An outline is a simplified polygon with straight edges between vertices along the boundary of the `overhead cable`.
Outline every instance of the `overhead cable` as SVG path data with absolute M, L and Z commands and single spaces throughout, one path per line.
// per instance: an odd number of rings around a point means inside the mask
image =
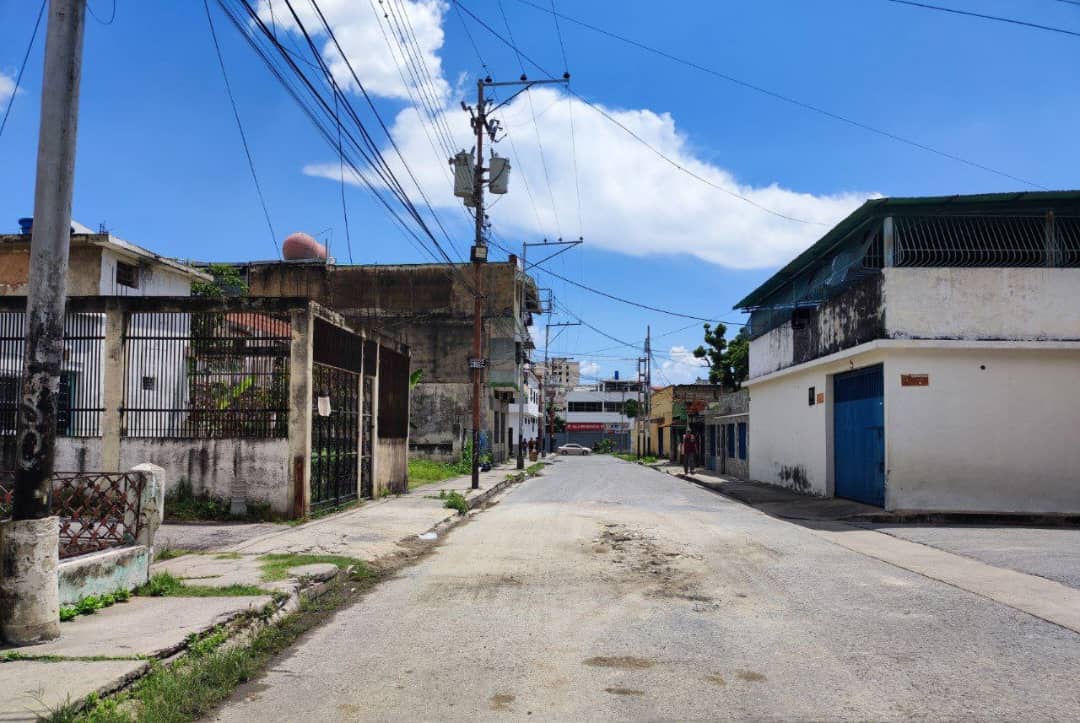
M 0 134 L 1 136 L 11 112 L 16 97 L 19 91 L 22 77 L 27 65 L 28 59 L 33 47 L 48 0 L 43 0 L 39 9 L 32 33 L 17 74 L 16 75 L 14 85 L 6 106 L 2 120 L 0 120 Z

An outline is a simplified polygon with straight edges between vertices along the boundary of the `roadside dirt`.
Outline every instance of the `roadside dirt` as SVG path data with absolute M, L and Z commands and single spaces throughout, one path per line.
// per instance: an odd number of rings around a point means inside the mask
M 702 577 L 702 557 L 685 546 L 661 539 L 651 530 L 619 523 L 604 523 L 600 535 L 592 541 L 592 553 L 606 556 L 611 566 L 613 578 L 617 582 L 643 591 L 647 597 L 681 599 L 695 604 L 697 608 L 706 609 L 719 604 L 716 599 L 702 590 L 699 582 Z

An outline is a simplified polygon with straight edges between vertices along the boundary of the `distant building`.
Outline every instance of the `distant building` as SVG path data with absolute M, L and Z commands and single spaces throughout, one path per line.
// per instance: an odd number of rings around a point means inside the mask
M 750 476 L 814 495 L 845 497 L 892 510 L 1051 513 L 1080 513 L 1080 219 L 1080 191 L 870 200 L 736 305 L 750 314 Z
M 671 385 L 653 390 L 651 394 L 651 406 L 648 416 L 638 420 L 639 433 L 634 434 L 634 452 L 641 445 L 643 454 L 660 457 L 665 457 L 674 462 L 679 461 L 679 447 L 683 434 L 691 427 L 700 439 L 704 439 L 704 413 L 710 403 L 718 401 L 724 393 L 720 385 L 705 383 L 689 384 Z
M 591 385 L 579 386 L 566 393 L 565 434 L 558 437 L 558 443 L 575 442 L 592 447 L 604 440 L 609 440 L 617 450 L 626 451 L 630 450 L 630 438 L 631 418 L 626 416 L 626 405 L 628 401 L 637 400 L 641 385 L 638 381 L 620 380 L 617 376 L 612 379 L 603 380 Z
M 707 404 L 702 414 L 704 429 L 701 439 L 701 453 L 699 461 L 706 468 L 722 475 L 744 479 L 749 479 L 749 390 L 742 389 L 737 391 L 722 394 L 718 400 Z
M 524 442 L 527 446 L 530 440 L 536 440 L 540 432 L 540 397 L 539 380 L 532 369 L 527 369 L 523 372 L 524 382 L 524 387 L 516 393 L 509 407 L 507 425 L 507 437 L 511 445 L 517 445 L 520 433 L 524 438 Z M 519 414 L 519 408 L 523 408 L 523 413 Z M 516 454 L 516 446 L 511 451 Z M 523 404 L 519 405 L 519 398 Z
M 474 295 L 472 266 L 467 264 L 341 265 L 317 260 L 258 262 L 241 265 L 253 296 L 308 297 L 342 314 L 350 324 L 400 337 L 411 348 L 411 372 L 420 372 L 420 380 L 411 395 L 410 451 L 415 455 L 444 460 L 457 460 L 471 435 L 471 371 Z M 483 315 L 484 398 L 481 403 L 481 441 L 499 462 L 509 455 L 508 421 L 518 385 L 520 365 L 532 345 L 527 328 L 540 309 L 534 281 L 522 273 L 516 257 L 504 262 L 493 262 L 481 265 L 484 302 Z

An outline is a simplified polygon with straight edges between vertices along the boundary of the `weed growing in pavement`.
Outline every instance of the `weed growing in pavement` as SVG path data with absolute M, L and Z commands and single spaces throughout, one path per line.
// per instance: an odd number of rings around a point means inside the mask
M 302 602 L 298 611 L 285 617 L 254 634 L 248 643 L 225 647 L 223 633 L 216 630 L 189 645 L 189 653 L 168 668 L 153 660 L 150 673 L 120 695 L 106 699 L 91 695 L 79 705 L 70 703 L 52 712 L 48 720 L 58 723 L 130 723 L 134 721 L 178 723 L 196 720 L 206 715 L 230 695 L 237 686 L 253 678 L 267 663 L 304 633 L 325 620 L 339 608 L 374 584 L 375 576 L 368 567 L 360 565 L 346 583 L 332 586 L 327 593 L 315 600 Z
M 445 508 L 457 510 L 460 515 L 468 514 L 469 508 L 466 498 L 460 493 L 456 491 L 451 491 L 446 495 L 444 503 Z
M 164 548 L 157 553 L 155 557 L 155 561 L 164 561 L 177 558 L 190 553 L 192 551 L 182 548 Z
M 275 592 L 253 585 L 236 584 L 221 587 L 198 585 L 188 585 L 182 579 L 178 578 L 167 572 L 161 572 L 152 576 L 148 582 L 135 590 L 136 595 L 152 597 L 239 597 L 271 595 Z
M 341 569 L 353 568 L 352 574 L 366 577 L 373 574 L 368 566 L 360 560 L 351 557 L 334 555 L 306 554 L 269 554 L 258 557 L 262 571 L 262 580 L 268 582 L 288 579 L 288 569 L 311 564 L 332 564 Z
M 58 613 L 60 622 L 68 622 L 80 615 L 90 615 L 95 613 L 99 610 L 113 605 L 119 602 L 127 602 L 131 594 L 125 589 L 119 589 L 111 593 L 106 593 L 99 595 L 89 595 L 79 599 L 74 605 L 61 605 Z

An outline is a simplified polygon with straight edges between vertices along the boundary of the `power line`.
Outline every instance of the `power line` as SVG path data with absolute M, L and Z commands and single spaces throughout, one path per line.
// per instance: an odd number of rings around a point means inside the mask
M 577 208 L 578 230 L 579 236 L 583 234 L 582 208 L 577 157 L 576 137 L 573 116 L 573 100 L 568 92 L 567 102 L 571 142 L 571 154 L 572 158 Z M 550 0 L 553 13 L 553 19 L 562 55 L 565 75 L 569 76 L 569 66 L 565 44 L 555 5 L 555 0 Z M 570 87 L 569 77 L 566 86 Z
M 95 12 L 92 5 L 88 2 L 86 5 L 87 10 L 94 19 L 99 23 L 106 26 L 111 25 L 115 20 L 117 8 L 117 0 L 112 0 L 111 12 L 108 21 L 103 21 Z
M 616 33 L 563 13 L 557 13 L 560 18 L 595 32 L 721 79 L 739 86 L 832 119 L 948 159 L 1002 177 L 1044 190 L 1049 190 L 1045 186 L 994 168 L 939 149 L 926 144 L 871 125 L 749 82 L 728 74 Z M 529 0 L 517 0 L 542 12 L 551 13 L 552 11 Z M 452 0 L 457 4 L 461 0 Z
M 344 160 L 342 141 L 342 130 L 339 111 L 339 90 L 335 83 L 335 113 L 338 129 L 338 147 L 339 161 L 340 193 L 349 259 L 350 264 L 354 264 L 351 242 L 351 237 L 345 191 Z
M 27 65 L 28 59 L 36 39 L 39 28 L 48 0 L 43 0 L 33 28 L 32 34 L 15 80 L 14 86 L 12 92 L 5 109 L 3 118 L 0 122 L 0 135 L 2 135 L 15 100 L 19 90 L 23 74 Z
M 224 83 L 241 139 L 243 148 L 257 193 L 272 240 L 275 250 L 275 257 L 281 255 L 276 234 L 273 228 L 268 209 L 258 178 L 253 160 L 229 80 L 210 10 L 208 0 L 204 0 L 204 6 L 210 32 Z
M 1080 37 L 1080 32 L 1030 22 L 1016 19 L 951 8 L 910 0 L 886 0 L 889 2 L 924 9 L 1006 23 L 1078 37 Z
M 628 134 L 663 160 L 685 174 L 713 188 L 733 197 L 743 201 L 769 214 L 795 222 L 811 225 L 827 225 L 790 216 L 768 208 L 738 193 L 717 184 L 691 171 L 666 155 L 601 108 L 568 87 L 568 92 Z M 473 13 L 458 0 L 452 0 L 457 4 L 480 25 L 502 42 L 511 48 L 528 62 L 550 78 L 554 78 L 549 72 L 514 46 L 512 42 L 501 35 Z

